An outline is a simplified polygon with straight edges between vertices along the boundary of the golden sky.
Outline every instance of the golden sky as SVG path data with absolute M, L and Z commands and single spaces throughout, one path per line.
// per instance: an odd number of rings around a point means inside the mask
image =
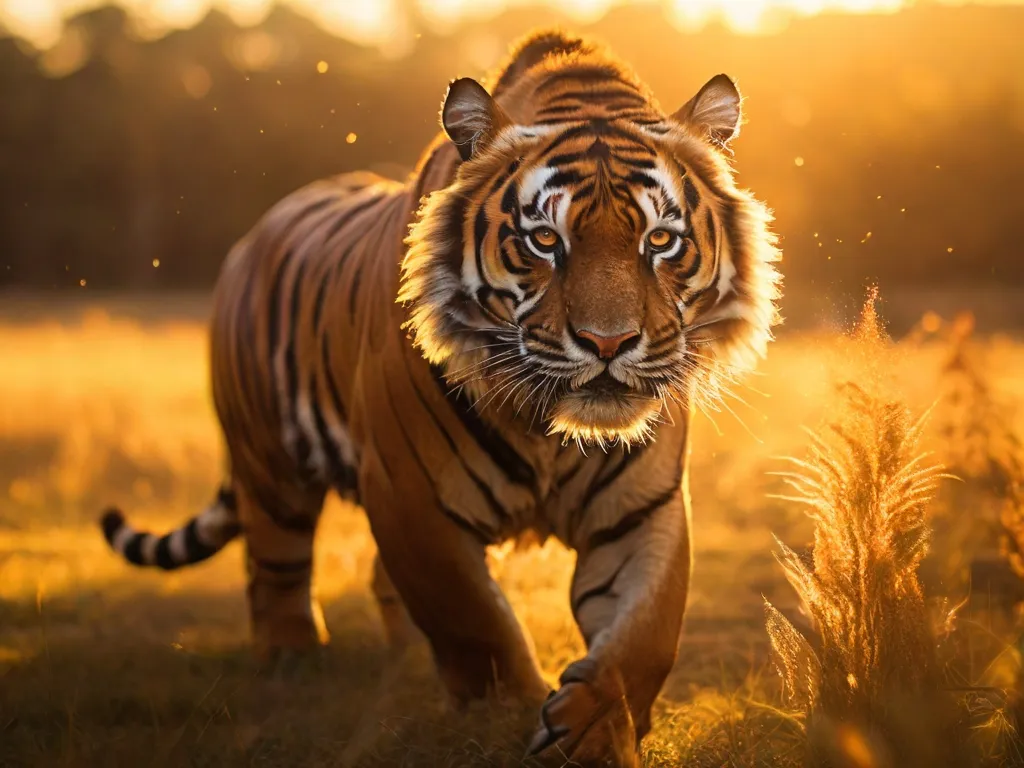
M 670 18 L 683 27 L 696 27 L 716 17 L 739 31 L 754 32 L 763 29 L 775 10 L 808 15 L 828 10 L 852 12 L 892 12 L 914 0 L 631 0 L 635 2 L 659 3 L 665 7 Z M 280 0 L 319 20 L 324 27 L 337 34 L 362 42 L 383 44 L 402 31 L 402 25 L 396 21 L 397 0 Z M 274 0 L 120 0 L 156 35 L 165 29 L 191 26 L 204 16 L 211 6 L 219 8 L 244 24 L 256 23 L 267 13 Z M 424 15 L 436 27 L 443 28 L 466 18 L 494 15 L 509 7 L 519 5 L 556 6 L 579 21 L 595 20 L 615 5 L 629 4 L 629 0 L 471 0 L 415 0 Z M 48 47 L 59 37 L 62 17 L 103 3 L 96 0 L 0 0 L 0 23 L 41 47 Z M 970 0 L 937 0 L 947 4 L 961 4 Z M 1024 2 L 1020 0 L 982 0 L 991 3 Z

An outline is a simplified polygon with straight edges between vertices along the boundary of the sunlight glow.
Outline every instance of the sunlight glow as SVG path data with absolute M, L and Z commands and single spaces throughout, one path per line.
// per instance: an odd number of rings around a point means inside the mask
M 746 33 L 773 31 L 787 17 L 812 15 L 829 11 L 856 13 L 889 13 L 911 4 L 912 0 L 632 0 L 632 4 L 661 5 L 674 26 L 686 30 L 698 29 L 712 21 L 720 22 L 734 30 Z M 314 19 L 330 32 L 361 43 L 378 45 L 398 56 L 407 49 L 412 20 L 406 17 L 398 0 L 279 0 Z M 551 6 L 578 23 L 593 23 L 614 7 L 631 4 L 629 0 L 410 0 L 425 21 L 440 32 L 462 22 L 489 18 L 515 7 Z M 145 34 L 159 34 L 170 29 L 195 25 L 212 7 L 228 14 L 239 24 L 256 25 L 272 8 L 274 0 L 115 0 L 132 11 Z M 103 4 L 105 0 L 0 0 L 0 29 L 6 29 L 45 49 L 55 44 L 60 37 L 63 17 Z M 1024 0 L 987 0 L 991 3 L 1016 3 Z M 960 4 L 968 0 L 944 0 L 945 4 Z M 538 24 L 546 19 L 538 7 Z

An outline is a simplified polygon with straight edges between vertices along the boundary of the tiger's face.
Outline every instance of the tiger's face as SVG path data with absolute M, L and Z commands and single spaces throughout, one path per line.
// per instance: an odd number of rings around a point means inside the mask
M 515 124 L 478 84 L 466 79 L 451 86 L 442 114 L 445 128 L 464 159 L 454 184 L 428 198 L 411 232 L 400 300 L 412 302 L 410 321 L 418 345 L 431 362 L 444 365 L 448 380 L 462 382 L 481 407 L 507 407 L 579 442 L 644 441 L 671 398 L 688 405 L 696 397 L 714 398 L 720 385 L 762 352 L 775 316 L 776 274 L 770 263 L 777 258 L 765 208 L 736 188 L 722 149 L 739 125 L 739 95 L 729 79 L 719 75 L 672 118 L 637 102 L 628 120 L 604 110 L 582 118 L 558 112 L 558 105 L 536 109 L 534 122 Z

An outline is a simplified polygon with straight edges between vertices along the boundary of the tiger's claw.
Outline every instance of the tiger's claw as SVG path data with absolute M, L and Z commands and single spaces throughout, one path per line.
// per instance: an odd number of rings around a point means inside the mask
M 571 664 L 561 676 L 559 690 L 549 697 L 541 709 L 539 726 L 530 742 L 527 757 L 553 755 L 585 768 L 635 768 L 639 765 L 637 732 L 625 696 L 621 676 L 616 670 L 603 668 L 597 661 L 587 658 Z

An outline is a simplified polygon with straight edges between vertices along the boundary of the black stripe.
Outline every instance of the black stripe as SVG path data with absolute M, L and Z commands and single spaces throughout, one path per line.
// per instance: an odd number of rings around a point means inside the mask
M 436 429 L 445 439 L 453 455 L 457 458 L 459 462 L 485 499 L 492 512 L 499 518 L 511 521 L 511 517 L 509 513 L 494 495 L 493 490 L 482 478 L 477 475 L 459 451 L 457 445 L 452 437 L 442 424 L 413 377 L 410 375 L 413 389 L 421 405 L 428 414 Z
M 310 577 L 309 573 L 279 575 L 261 571 L 257 571 L 252 580 L 252 582 L 268 588 L 278 592 L 284 592 L 306 587 L 310 584 Z M 269 574 L 272 578 L 266 578 Z
M 506 222 L 502 222 L 499 227 L 498 232 L 498 236 L 499 242 L 503 242 L 508 239 L 513 238 L 518 238 L 518 231 Z
M 589 536 L 586 546 L 588 552 L 600 547 L 617 541 L 630 532 L 640 526 L 655 512 L 667 504 L 681 491 L 678 484 L 642 507 L 626 514 L 613 526 L 596 531 Z
M 644 362 L 649 363 L 656 362 L 669 355 L 675 348 L 678 342 L 678 333 L 675 329 L 671 329 L 668 334 L 659 341 L 652 342 L 649 346 L 647 351 L 647 355 Z
M 338 217 L 332 224 L 324 238 L 323 243 L 326 244 L 350 221 L 360 213 L 373 206 L 382 199 L 385 195 L 379 194 L 364 202 L 349 208 L 343 210 L 339 213 Z
M 452 405 L 454 411 L 466 429 L 480 447 L 512 482 L 534 489 L 536 485 L 536 474 L 532 466 L 516 452 L 514 448 L 502 438 L 499 432 L 483 421 L 461 390 L 452 391 L 444 378 L 442 370 L 436 366 L 431 366 L 435 380 Z
M 534 358 L 553 363 L 564 363 L 568 361 L 565 356 L 556 352 L 551 352 L 536 346 L 527 345 L 527 349 Z
M 588 489 L 580 505 L 581 511 L 585 513 L 589 506 L 598 496 L 621 476 L 639 457 L 645 453 L 645 448 L 641 446 L 628 451 L 621 447 L 622 458 L 610 471 L 598 476 Z
M 516 183 L 510 183 L 506 188 L 501 201 L 501 210 L 505 213 L 513 216 L 516 223 L 518 226 L 518 189 Z
M 561 187 L 571 184 L 579 184 L 583 179 L 581 174 L 572 170 L 561 170 L 552 175 L 545 184 L 545 188 L 549 189 Z
M 596 189 L 596 182 L 591 181 L 577 188 L 573 192 L 573 200 L 581 202 L 589 199 Z
M 237 497 L 235 493 L 232 489 L 225 487 L 221 487 L 218 491 L 216 499 L 217 503 L 233 513 L 237 511 Z
M 687 280 L 695 276 L 701 267 L 702 259 L 702 254 L 694 242 L 692 246 L 694 250 L 694 257 L 691 266 L 679 275 L 683 280 Z M 688 253 L 689 248 L 687 248 Z
M 563 486 L 572 480 L 584 466 L 586 462 L 581 455 L 577 455 L 577 460 L 570 469 L 561 476 L 557 478 L 556 485 Z
M 377 220 L 379 224 L 379 233 L 372 245 L 363 249 L 348 287 L 348 308 L 350 318 L 355 319 L 358 299 L 360 295 L 359 290 L 364 267 L 369 257 L 384 251 L 385 240 L 391 232 L 388 226 L 395 200 L 399 201 L 403 198 L 396 196 L 390 205 L 386 206 L 384 211 Z
M 474 230 L 473 228 L 475 258 L 479 279 L 486 284 L 487 278 L 483 266 L 483 241 L 486 236 L 488 228 L 488 224 L 484 207 L 481 205 L 477 212 L 474 222 Z
M 343 461 L 339 451 L 333 440 L 327 439 L 325 445 L 328 452 L 328 459 L 332 466 L 332 471 L 336 473 L 331 479 L 338 493 L 351 493 L 358 502 L 359 496 L 357 469 Z M 328 334 L 325 332 L 321 337 L 321 369 L 326 380 L 331 403 L 340 422 L 344 425 L 347 421 L 347 416 L 333 372 L 331 365 Z M 317 429 L 321 430 L 320 422 L 324 419 L 318 398 L 314 405 L 314 417 L 317 421 Z M 326 431 L 325 424 L 322 431 Z
M 306 533 L 314 533 L 316 516 L 304 514 L 294 514 L 285 508 L 282 508 L 272 489 L 268 489 L 264 483 L 252 485 L 251 492 L 255 498 L 256 506 L 276 525 L 285 530 Z
M 142 541 L 151 534 L 134 534 L 124 548 L 123 555 L 128 562 L 137 565 L 144 565 L 149 564 L 143 559 L 142 552 Z
M 492 296 L 496 296 L 500 299 L 507 299 L 516 304 L 518 303 L 518 298 L 515 293 L 507 289 L 501 288 L 488 288 L 484 287 L 481 290 L 486 292 L 486 297 Z
M 507 172 L 498 175 L 493 181 L 490 189 L 485 197 L 489 198 L 493 196 L 509 178 L 509 174 Z
M 615 581 L 633 556 L 631 555 L 624 559 L 606 580 L 595 586 L 583 592 L 574 599 L 571 606 L 574 616 L 577 615 L 580 609 L 585 602 L 595 597 L 601 596 L 609 593 Z
M 643 172 L 638 171 L 631 173 L 627 178 L 627 182 L 638 185 L 648 189 L 657 188 L 659 185 L 657 181 Z
M 294 248 L 289 248 L 281 258 L 273 278 L 269 297 L 270 327 L 270 343 L 271 361 L 276 350 L 279 338 L 278 324 L 280 312 L 280 295 L 281 285 L 288 265 L 294 254 Z M 282 244 L 301 226 L 308 217 L 337 201 L 339 197 L 331 195 L 322 198 L 304 208 L 293 217 L 279 239 Z M 250 270 L 250 283 L 253 270 Z M 243 308 L 245 302 L 241 301 Z M 247 289 L 244 294 L 249 294 Z
M 596 81 L 620 83 L 627 85 L 632 85 L 620 77 L 616 67 L 609 65 L 589 65 L 564 71 L 549 77 L 546 81 L 539 85 L 534 94 L 535 98 L 567 81 L 574 81 L 579 84 Z
M 508 295 L 508 291 L 496 291 L 486 286 L 482 286 L 476 290 L 474 298 L 476 303 L 481 311 L 491 320 L 499 325 L 505 324 L 507 321 L 494 312 L 488 303 L 491 296 L 497 293 L 503 293 Z
M 520 275 L 527 275 L 533 273 L 529 267 L 521 267 L 513 263 L 507 252 L 506 247 L 510 247 L 516 250 L 521 259 L 523 256 L 523 250 L 518 247 L 518 233 L 510 226 L 506 223 L 502 223 L 499 228 L 498 236 L 499 240 L 498 248 L 503 266 L 509 274 Z M 505 242 L 510 239 L 515 240 L 511 245 Z
M 681 209 L 673 199 L 665 195 L 663 201 L 662 201 L 666 217 L 670 218 L 679 219 L 683 219 L 683 213 Z
M 521 325 L 527 321 L 530 317 L 540 309 L 543 302 L 538 300 L 517 318 L 517 323 Z M 535 289 L 534 291 L 526 291 L 524 297 L 524 303 L 527 303 L 536 293 Z
M 529 202 L 523 207 L 522 212 L 527 218 L 533 219 L 537 219 L 537 205 L 541 193 L 540 189 Z
M 300 303 L 304 274 L 308 263 L 304 261 L 298 266 L 294 280 L 289 315 L 289 331 L 285 353 L 285 360 L 287 383 L 287 401 L 290 410 L 294 410 L 294 404 L 297 396 L 298 382 L 298 370 L 295 346 L 298 316 L 300 309 Z
M 260 249 L 264 251 L 271 251 L 280 244 L 284 244 L 285 242 L 308 218 L 339 200 L 338 194 L 331 194 L 318 199 L 304 208 L 293 216 L 285 226 L 276 241 L 272 243 L 272 247 L 264 248 Z
M 690 212 L 695 212 L 700 202 L 699 196 L 695 186 L 689 177 L 683 177 L 683 183 L 684 197 L 687 205 Z
M 614 151 L 613 156 L 616 161 L 622 164 L 631 166 L 638 169 L 647 170 L 653 170 L 657 168 L 657 163 L 652 157 L 650 153 L 640 153 L 636 156 L 626 154 L 622 149 Z
M 294 418 L 298 389 L 298 369 L 296 345 L 301 296 L 304 276 L 308 262 L 303 260 L 297 268 L 293 286 L 289 317 L 289 331 L 285 355 L 285 359 L 287 394 L 286 405 L 288 418 Z M 307 465 L 311 449 L 308 441 L 301 430 L 296 430 L 296 436 L 294 449 L 299 466 L 304 472 L 308 469 Z
M 524 341 L 528 350 L 532 351 L 538 348 L 542 351 L 561 353 L 563 350 L 560 337 L 548 333 L 543 326 L 538 325 L 524 328 Z
M 301 574 L 311 569 L 313 563 L 312 558 L 306 558 L 290 561 L 271 560 L 254 557 L 253 555 L 252 560 L 255 565 L 261 569 L 276 574 Z
M 482 546 L 487 546 L 498 541 L 498 537 L 496 533 L 481 530 L 438 501 L 441 511 L 446 517 L 460 528 L 473 536 Z
M 161 538 L 157 544 L 155 558 L 155 564 L 163 570 L 171 570 L 176 569 L 181 564 L 176 562 L 173 558 L 170 552 L 170 534 Z
M 365 254 L 356 267 L 349 286 L 349 300 L 348 304 L 349 316 L 354 319 L 356 315 L 357 301 L 359 297 L 359 290 L 361 283 L 361 277 L 366 258 Z
M 536 163 L 546 162 L 547 157 L 561 149 L 564 144 L 574 139 L 589 135 L 593 132 L 593 128 L 591 124 L 585 124 L 569 128 L 559 133 L 537 159 Z
M 319 400 L 316 375 L 311 378 L 310 388 L 314 395 L 311 405 L 316 429 L 319 436 L 322 448 L 327 458 L 331 482 L 340 490 L 354 490 L 356 486 L 354 468 L 346 464 L 342 459 L 338 448 L 331 437 Z
M 545 164 L 549 167 L 553 167 L 573 164 L 589 157 L 586 151 L 559 154 L 549 158 Z
M 314 317 L 313 328 L 314 334 L 319 329 L 323 306 L 328 285 L 333 281 L 328 278 L 335 272 L 332 269 L 328 274 L 323 277 L 317 290 L 314 306 Z
M 588 119 L 585 115 L 576 116 L 576 110 L 565 111 L 563 116 L 548 117 L 541 119 L 537 119 L 534 124 L 537 125 L 547 125 L 560 124 L 570 122 L 581 122 Z
M 642 118 L 650 114 L 650 106 L 643 97 L 636 94 L 623 93 L 620 100 L 607 101 L 600 105 L 606 109 L 617 113 L 613 119 L 628 119 L 633 118 L 634 123 L 637 117 Z
M 736 210 L 731 204 L 723 207 L 719 214 L 721 223 L 725 234 L 725 242 L 737 247 L 745 241 L 743 230 L 738 221 L 736 214 Z
M 538 111 L 537 116 L 536 123 L 541 124 L 553 122 L 565 122 L 571 120 L 571 116 L 579 114 L 577 119 L 582 120 L 586 119 L 586 115 L 580 113 L 585 105 L 578 102 L 573 104 L 562 104 L 546 107 Z
M 244 283 L 241 291 L 236 297 L 236 311 L 234 327 L 230 329 L 230 337 L 221 341 L 229 351 L 221 354 L 222 358 L 226 356 L 228 361 L 234 360 L 233 379 L 240 390 L 240 403 L 247 403 L 253 409 L 258 402 L 262 407 L 261 398 L 258 392 L 258 384 L 266 374 L 260 361 L 259 347 L 253 326 L 253 313 L 249 311 L 256 269 L 245 269 Z M 235 408 L 225 407 L 219 418 L 225 419 L 224 432 L 231 434 L 241 433 L 240 426 L 232 423 L 239 404 Z
M 321 338 L 321 349 L 322 369 L 328 385 L 328 389 L 334 409 L 340 421 L 343 423 L 347 422 L 347 416 L 345 407 L 342 401 L 338 387 L 333 375 L 333 371 L 330 357 L 329 340 L 329 335 L 325 332 Z
M 184 536 L 186 551 L 186 562 L 190 564 L 199 562 L 209 558 L 220 549 L 216 547 L 212 547 L 202 543 L 198 536 L 198 518 L 193 518 L 184 529 Z
M 498 540 L 497 532 L 490 530 L 486 525 L 475 525 L 461 517 L 456 512 L 445 505 L 438 494 L 434 479 L 423 462 L 406 428 L 406 422 L 400 416 L 404 409 L 396 408 L 390 387 L 388 386 L 389 378 L 384 379 L 384 390 L 395 419 L 406 442 L 409 451 L 426 479 L 434 490 L 434 503 L 445 515 L 460 527 L 469 532 L 482 543 L 486 545 Z
M 705 223 L 707 234 L 713 253 L 717 253 L 717 238 L 713 215 L 710 206 L 706 209 L 705 216 Z
M 656 253 L 655 255 L 660 255 L 663 262 L 670 263 L 676 263 L 683 259 L 689 252 L 691 247 L 695 247 L 691 240 L 688 238 L 683 238 L 680 243 L 674 254 L 670 255 L 664 255 Z
M 269 297 L 269 355 L 271 374 L 271 384 L 275 384 L 273 380 L 274 362 L 279 342 L 280 334 L 279 322 L 280 318 L 280 297 L 283 280 L 292 257 L 292 250 L 288 250 L 281 259 L 277 270 L 274 276 Z
M 556 96 L 537 113 L 543 115 L 549 112 L 571 108 L 575 109 L 582 105 L 588 105 L 607 106 L 609 100 L 615 100 L 615 103 L 623 102 L 629 107 L 647 106 L 646 99 L 629 86 L 621 86 L 611 88 L 563 92 Z M 570 105 L 566 102 L 576 102 Z

